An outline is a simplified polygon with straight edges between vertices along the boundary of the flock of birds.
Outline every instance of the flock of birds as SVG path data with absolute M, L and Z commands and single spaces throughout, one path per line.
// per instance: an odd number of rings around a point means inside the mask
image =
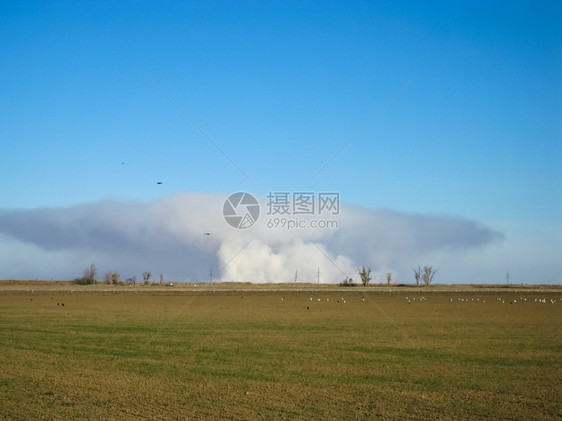
M 528 302 L 532 302 L 546 304 L 547 303 L 554 304 L 558 301 L 555 299 L 549 298 L 536 298 L 532 301 L 531 298 L 520 297 L 519 299 L 508 299 L 507 302 L 511 304 L 523 303 Z M 480 303 L 486 303 L 486 299 L 474 298 L 450 298 L 450 302 Z M 506 300 L 500 297 L 496 297 L 496 302 L 503 304 L 505 304 Z M 408 298 L 410 297 L 405 297 L 405 299 L 410 305 L 412 301 L 416 301 L 416 297 Z M 427 298 L 423 296 L 417 298 L 417 301 L 421 302 L 427 300 Z M 559 298 L 558 302 L 559 301 L 562 301 L 562 298 Z
M 549 303 L 554 304 L 556 303 L 556 299 L 538 298 L 534 298 L 534 302 L 539 303 L 545 304 L 549 302 Z M 509 300 L 509 304 L 514 304 L 528 302 L 527 298 L 521 297 L 520 297 L 519 301 L 516 299 Z M 499 302 L 503 304 L 507 301 L 501 298 L 496 298 L 496 301 Z M 562 298 L 558 300 L 562 301 Z
M 534 300 L 530 298 L 521 297 L 518 299 L 510 299 L 506 300 L 497 296 L 495 302 L 503 304 L 507 302 L 511 304 L 523 303 L 527 302 L 532 303 L 530 302 L 545 304 L 549 303 L 554 305 L 557 301 L 557 299 L 548 298 L 534 298 Z M 462 298 L 458 297 L 456 298 L 450 298 L 448 302 L 477 303 L 487 303 L 486 299 L 478 297 L 474 298 Z M 413 297 L 406 296 L 405 299 L 408 304 L 415 302 L 424 302 L 428 300 L 425 296 Z M 319 298 L 309 297 L 309 302 L 330 302 L 330 298 Z M 347 302 L 345 298 L 341 296 L 341 299 L 334 299 L 339 304 L 346 304 Z M 360 301 L 365 302 L 365 297 L 362 297 Z M 285 301 L 285 297 L 281 297 L 281 301 Z M 307 306 L 307 310 L 309 310 L 311 306 Z M 562 301 L 562 298 L 559 298 L 558 301 Z
M 336 300 L 337 303 L 347 304 L 345 303 L 347 302 L 344 297 L 341 297 L 341 300 L 339 299 Z M 321 302 L 324 300 L 321 298 L 317 298 L 317 302 Z M 326 298 L 326 302 L 330 302 L 330 298 Z M 311 298 L 310 296 L 309 301 L 314 301 L 312 296 Z M 307 310 L 311 309 L 309 308 L 311 307 L 307 306 Z M 364 297 L 363 299 L 362 297 L 362 301 L 365 301 Z M 285 298 L 282 298 L 282 302 L 283 300 Z
M 412 301 L 416 301 L 416 297 L 412 297 L 411 300 L 409 297 L 405 297 L 405 298 L 409 305 Z M 418 301 L 422 302 L 427 300 L 425 296 L 422 296 L 418 298 Z
M 317 298 L 309 297 L 309 301 L 312 302 L 324 302 L 324 301 L 328 303 L 330 302 L 330 298 L 329 297 L 323 298 Z M 339 304 L 346 304 L 347 302 L 344 296 L 339 299 L 335 299 L 335 302 Z M 365 298 L 363 296 L 360 301 L 365 302 Z M 281 301 L 285 301 L 285 297 L 281 297 Z M 310 311 L 310 306 L 307 306 L 306 309 Z

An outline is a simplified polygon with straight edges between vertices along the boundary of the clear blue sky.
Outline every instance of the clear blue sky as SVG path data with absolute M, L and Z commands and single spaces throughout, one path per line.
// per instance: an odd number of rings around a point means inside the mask
M 266 195 L 269 190 L 339 191 L 345 202 L 366 207 L 467 217 L 503 230 L 524 231 L 539 244 L 542 229 L 558 247 L 562 223 L 562 7 L 560 2 L 455 2 L 299 2 L 295 1 L 261 2 L 1 2 L 0 11 L 0 209 L 58 207 L 106 199 L 153 199 L 169 194 L 188 191 L 229 192 L 244 190 Z M 314 179 L 310 179 L 402 86 L 415 77 L 399 96 Z M 148 81 L 150 77 L 254 182 L 249 181 Z

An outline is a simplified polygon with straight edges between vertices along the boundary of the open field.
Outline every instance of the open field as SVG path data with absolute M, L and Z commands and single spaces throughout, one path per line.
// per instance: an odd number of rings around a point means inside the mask
M 430 288 L 349 288 L 302 286 L 199 285 L 180 288 L 49 285 L 0 285 L 0 419 L 260 419 L 475 419 L 535 420 L 562 419 L 562 289 L 556 287 L 489 288 L 455 286 Z

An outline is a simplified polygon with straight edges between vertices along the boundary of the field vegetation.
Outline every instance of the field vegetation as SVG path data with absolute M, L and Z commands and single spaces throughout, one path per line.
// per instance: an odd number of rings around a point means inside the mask
M 486 288 L 466 287 L 386 288 L 295 286 L 208 285 L 173 287 L 46 284 L 39 285 L 0 285 L 0 418 L 4 419 L 229 419 L 473 419 L 540 420 L 561 418 L 562 338 L 562 290 L 555 288 Z

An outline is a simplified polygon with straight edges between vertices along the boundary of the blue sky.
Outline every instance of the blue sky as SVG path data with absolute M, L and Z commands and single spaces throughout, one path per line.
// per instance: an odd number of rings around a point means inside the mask
M 555 2 L 198 2 L 36 2 L 0 3 L 0 209 L 60 208 L 103 200 L 152 200 L 183 192 L 227 193 L 246 190 L 266 197 L 268 191 L 338 191 L 346 203 L 368 208 L 467 218 L 502 232 L 509 254 L 486 280 L 506 271 L 507 260 L 524 259 L 525 251 L 548 249 L 555 257 L 562 248 L 562 118 L 562 6 Z M 311 177 L 406 83 L 405 89 L 312 181 Z M 151 79 L 251 178 L 251 182 L 150 83 Z M 553 262 L 541 278 L 560 280 L 560 266 Z M 525 274 L 540 270 L 541 262 L 529 262 Z

